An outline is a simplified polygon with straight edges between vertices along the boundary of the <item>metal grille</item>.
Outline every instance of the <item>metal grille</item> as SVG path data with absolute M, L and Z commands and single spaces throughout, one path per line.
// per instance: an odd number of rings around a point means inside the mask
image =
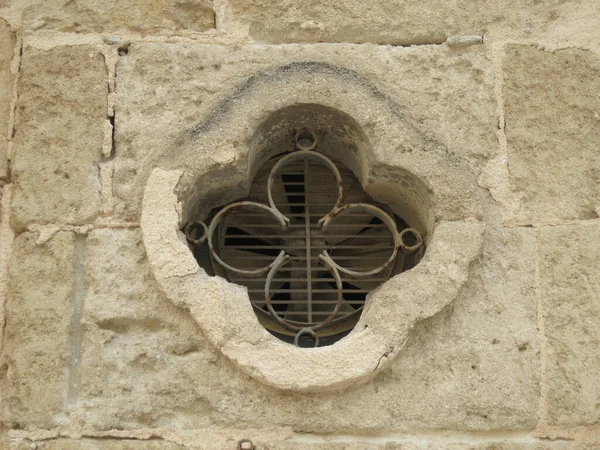
M 354 327 L 368 294 L 392 275 L 416 264 L 423 253 L 421 235 L 394 215 L 387 206 L 376 203 L 363 191 L 359 182 L 350 170 L 316 152 L 316 136 L 310 132 L 296 134 L 297 152 L 276 156 L 258 171 L 247 198 L 215 212 L 209 228 L 197 220 L 186 227 L 189 242 L 197 245 L 208 239 L 214 273 L 247 287 L 250 299 L 261 324 L 281 339 L 301 345 L 327 345 L 338 340 Z M 206 252 L 196 250 L 197 259 L 206 268 Z

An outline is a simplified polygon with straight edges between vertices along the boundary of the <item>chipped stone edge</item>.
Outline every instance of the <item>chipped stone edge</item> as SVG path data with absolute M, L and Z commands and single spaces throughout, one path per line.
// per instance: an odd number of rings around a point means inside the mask
M 246 373 L 265 384 L 281 389 L 309 392 L 346 387 L 356 382 L 368 380 L 387 365 L 405 344 L 408 333 L 417 322 L 438 313 L 458 295 L 460 288 L 466 281 L 470 265 L 481 249 L 483 226 L 478 222 L 467 224 L 478 231 L 479 237 L 466 244 L 466 256 L 457 259 L 445 246 L 443 237 L 434 236 L 429 253 L 437 256 L 425 258 L 419 266 L 418 283 L 433 283 L 435 277 L 442 277 L 441 291 L 436 297 L 444 299 L 422 311 L 407 324 L 405 317 L 396 317 L 404 310 L 385 311 L 386 322 L 406 326 L 398 333 L 378 333 L 376 323 L 371 323 L 368 329 L 357 327 L 345 338 L 330 346 L 313 349 L 298 348 L 280 341 L 265 331 L 252 312 L 247 291 L 218 277 L 210 277 L 198 266 L 179 229 L 181 209 L 175 190 L 183 171 L 155 168 L 149 177 L 144 194 L 141 224 L 143 239 L 152 271 L 163 292 L 174 304 L 189 310 L 210 341 Z M 403 298 L 404 290 L 418 291 L 420 284 L 398 282 L 398 296 Z M 455 232 L 452 221 L 439 228 L 442 234 Z M 377 308 L 377 291 L 371 295 L 372 310 Z M 405 273 L 393 278 L 399 281 L 409 273 Z M 414 291 L 406 297 L 415 297 Z

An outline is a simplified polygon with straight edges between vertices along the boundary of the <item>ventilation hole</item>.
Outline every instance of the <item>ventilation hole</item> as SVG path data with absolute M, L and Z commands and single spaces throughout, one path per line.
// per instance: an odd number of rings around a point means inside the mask
M 269 242 L 254 236 L 250 233 L 238 227 L 227 227 L 225 231 L 225 238 L 223 243 L 224 247 L 239 249 L 260 255 L 265 255 L 275 257 L 279 254 L 279 250 L 273 247 Z
M 227 265 L 247 271 L 259 270 L 272 263 L 282 250 L 290 257 L 286 264 L 274 269 L 269 288 L 270 310 L 265 298 L 268 271 L 251 277 L 227 269 L 203 253 L 194 252 L 198 261 L 207 271 L 247 287 L 252 306 L 261 324 L 275 336 L 292 344 L 301 329 L 297 344 L 301 347 L 315 347 L 315 339 L 306 330 L 315 330 L 319 346 L 331 345 L 348 334 L 357 323 L 369 293 L 395 274 L 411 268 L 419 262 L 423 254 L 423 249 L 412 255 L 399 253 L 395 262 L 373 276 L 357 278 L 340 272 L 341 280 L 337 281 L 331 269 L 325 266 L 319 256 L 325 251 L 339 266 L 356 271 L 368 271 L 386 264 L 395 249 L 394 236 L 384 222 L 365 209 L 348 210 L 331 222 L 325 232 L 318 221 L 330 212 L 337 202 L 339 184 L 329 167 L 310 158 L 300 159 L 283 166 L 274 178 L 271 190 L 272 200 L 279 211 L 290 220 L 286 231 L 270 212 L 255 208 L 227 212 L 217 226 L 213 239 L 216 253 Z M 338 161 L 332 160 L 339 171 L 343 187 L 342 204 L 365 203 L 379 208 L 395 220 L 399 230 L 407 230 L 408 226 L 403 219 L 394 215 L 390 208 L 377 202 L 362 190 L 360 183 L 351 171 Z M 290 153 L 274 156 L 256 174 L 247 197 L 241 200 L 269 205 L 267 188 L 272 167 Z M 402 235 L 406 246 L 416 245 L 419 237 L 409 231 Z M 309 140 L 315 135 L 298 133 L 296 137 L 299 145 L 313 145 Z M 338 281 L 341 285 L 342 300 L 337 312 L 338 297 Z M 208 218 L 216 216 L 221 209 L 215 209 Z
M 284 189 L 287 194 L 287 200 L 289 204 L 290 213 L 293 215 L 299 215 L 300 218 L 304 213 L 305 209 L 304 205 L 305 201 L 304 193 L 305 189 L 304 182 L 304 174 L 281 174 L 281 178 Z

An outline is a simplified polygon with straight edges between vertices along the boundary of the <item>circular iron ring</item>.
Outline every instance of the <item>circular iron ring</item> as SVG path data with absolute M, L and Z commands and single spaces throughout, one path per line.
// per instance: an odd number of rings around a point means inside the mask
M 273 279 L 278 270 L 289 261 L 289 256 L 284 259 L 277 258 L 272 265 L 265 282 L 265 300 L 267 308 L 272 317 L 282 326 L 293 331 L 299 331 L 308 328 L 314 331 L 324 327 L 334 320 L 335 316 L 337 315 L 343 304 L 343 289 L 341 277 L 337 269 L 326 260 L 323 260 L 319 255 L 319 260 L 326 266 L 335 279 L 338 295 L 335 308 L 325 320 L 314 326 L 310 327 L 297 326 L 280 317 L 274 309 L 271 302 L 270 293 L 270 287 Z
M 199 220 L 192 221 L 185 227 L 184 232 L 187 240 L 190 244 L 198 246 L 203 244 L 207 240 L 209 232 L 208 228 L 204 222 Z M 193 238 L 195 229 L 200 225 L 203 229 L 203 236 L 199 239 Z
M 299 341 L 302 336 L 306 335 L 310 336 L 313 340 L 314 342 L 314 346 L 312 347 L 318 347 L 319 342 L 319 338 L 318 336 L 313 329 L 309 328 L 303 328 L 297 333 L 294 339 L 294 345 L 299 348 Z
M 383 271 L 393 263 L 400 248 L 409 250 L 402 240 L 403 234 L 398 232 L 396 224 L 392 217 L 382 210 L 372 205 L 364 203 L 356 203 L 352 204 L 347 204 L 329 213 L 326 217 L 322 224 L 322 230 L 326 231 L 330 223 L 348 211 L 353 210 L 369 213 L 378 218 L 387 226 L 393 236 L 394 246 L 392 253 L 388 259 L 378 267 L 370 270 L 362 271 L 358 271 L 346 268 L 336 263 L 329 254 L 327 250 L 324 250 L 321 255 L 322 259 L 327 262 L 341 272 L 346 274 L 354 278 L 363 278 L 375 275 Z M 407 229 L 417 237 L 417 245 L 410 248 L 410 252 L 416 251 L 422 243 L 422 239 L 418 231 L 411 228 Z
M 336 179 L 338 187 L 338 196 L 335 204 L 329 214 L 338 209 L 343 197 L 343 182 L 340 174 L 337 168 L 331 160 L 322 154 L 310 151 L 298 151 L 281 158 L 273 167 L 269 175 L 267 188 L 268 190 L 268 199 L 270 207 L 281 221 L 285 222 L 287 228 L 289 226 L 290 220 L 278 210 L 273 199 L 272 190 L 275 176 L 283 166 L 306 158 L 318 161 L 330 169 Z M 327 215 L 318 221 L 319 227 L 327 216 Z
M 226 214 L 233 209 L 238 208 L 253 208 L 269 212 L 278 220 L 284 230 L 287 229 L 285 225 L 273 210 L 265 205 L 253 202 L 245 201 L 231 204 L 220 210 L 212 220 L 208 229 L 208 236 L 207 240 L 211 255 L 217 263 L 226 269 L 244 276 L 253 277 L 258 276 L 270 270 L 275 266 L 277 262 L 281 263 L 286 261 L 290 258 L 282 249 L 273 262 L 261 268 L 252 270 L 245 270 L 236 268 L 225 263 L 219 256 L 214 248 L 213 241 L 213 235 L 218 225 Z

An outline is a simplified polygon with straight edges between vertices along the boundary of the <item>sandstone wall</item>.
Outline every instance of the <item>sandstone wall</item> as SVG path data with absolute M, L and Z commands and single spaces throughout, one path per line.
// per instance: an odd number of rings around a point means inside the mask
M 0 352 L 0 449 L 235 449 L 240 438 L 251 439 L 258 449 L 600 450 L 600 3 L 596 0 L 417 1 L 159 0 L 0 0 Z M 461 278 L 451 303 L 413 324 L 403 345 L 384 369 L 362 384 L 316 393 L 279 390 L 248 375 L 211 343 L 191 313 L 168 300 L 149 263 L 141 223 L 145 183 L 154 167 L 182 164 L 187 133 L 201 128 L 216 110 L 221 116 L 211 149 L 192 156 L 190 165 L 218 170 L 239 161 L 248 143 L 237 139 L 248 124 L 228 119 L 238 111 L 253 111 L 298 89 L 327 98 L 330 73 L 312 73 L 312 87 L 274 73 L 281 89 L 277 95 L 254 76 L 297 62 L 315 62 L 350 71 L 373 84 L 427 151 L 400 145 L 377 156 L 388 164 L 412 164 L 432 181 L 439 222 L 481 223 L 482 243 L 465 274 L 443 273 L 449 280 Z M 385 121 L 379 111 L 368 110 L 364 123 L 375 128 Z M 350 84 L 344 96 L 358 95 Z M 404 131 L 389 134 L 401 141 Z

